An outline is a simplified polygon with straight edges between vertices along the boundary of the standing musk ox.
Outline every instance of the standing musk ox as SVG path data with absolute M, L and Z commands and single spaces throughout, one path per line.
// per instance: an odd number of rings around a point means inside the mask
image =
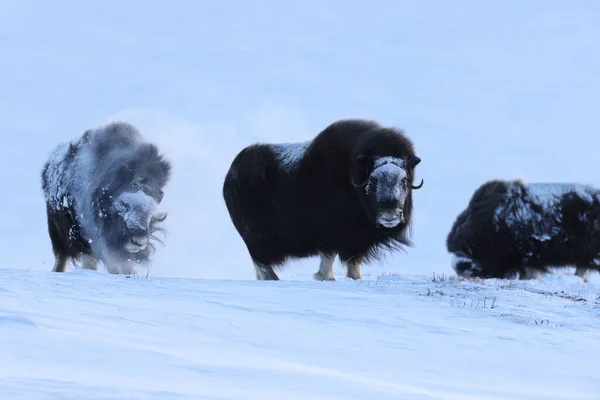
M 449 252 L 453 254 L 452 266 L 458 275 L 485 278 L 514 278 L 518 274 L 520 279 L 529 279 L 541 276 L 549 272 L 550 268 L 576 266 L 576 275 L 587 281 L 587 270 L 598 270 L 600 263 L 600 191 L 589 186 L 572 183 L 538 183 L 526 184 L 519 180 L 491 180 L 481 185 L 474 193 L 466 209 L 458 215 L 447 237 L 446 245 Z
M 332 123 L 313 139 L 303 143 L 271 144 L 254 144 L 243 149 L 234 159 L 224 181 L 223 196 L 232 222 L 246 245 L 254 264 L 257 280 L 279 280 L 273 268 L 280 266 L 289 259 L 320 255 L 320 268 L 314 275 L 315 280 L 334 280 L 332 267 L 336 254 L 347 268 L 347 277 L 361 279 L 360 268 L 362 263 L 379 257 L 382 249 L 401 249 L 405 246 L 413 246 L 408 237 L 413 206 L 412 190 L 422 188 L 423 182 L 413 187 L 414 168 L 422 161 L 415 154 L 412 142 L 399 131 L 368 120 L 348 119 Z
M 165 220 L 167 214 L 154 212 L 163 197 L 163 188 L 170 178 L 171 165 L 159 152 L 155 144 L 147 143 L 135 127 L 128 123 L 114 122 L 95 129 L 88 130 L 77 140 L 57 146 L 43 167 L 42 176 L 42 187 L 46 203 L 48 230 L 55 259 L 54 272 L 66 272 L 67 260 L 77 261 L 81 260 L 83 268 L 96 270 L 98 260 L 102 261 L 109 273 L 131 274 L 136 272 L 135 265 L 148 263 L 154 248 L 155 232 L 163 230 L 157 224 Z

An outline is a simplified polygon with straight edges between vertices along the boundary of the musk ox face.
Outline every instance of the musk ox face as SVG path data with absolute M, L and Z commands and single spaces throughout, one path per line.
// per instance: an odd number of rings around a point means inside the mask
M 158 224 L 166 219 L 166 213 L 157 213 L 157 208 L 163 197 L 163 187 L 167 181 L 170 168 L 168 164 L 160 159 L 155 161 L 146 159 L 143 163 L 132 161 L 118 169 L 114 183 L 107 188 L 103 188 L 96 217 L 96 225 L 110 250 L 121 258 L 139 261 L 146 259 L 153 248 L 151 240 L 156 238 L 152 234 L 159 230 Z
M 386 229 L 392 229 L 405 222 L 407 218 L 405 213 L 409 196 L 411 190 L 422 188 L 423 182 L 416 186 L 412 186 L 409 182 L 412 171 L 416 165 L 420 163 L 420 158 L 413 156 L 406 158 L 400 158 L 388 156 L 378 157 L 372 157 L 365 155 L 359 155 L 356 159 L 352 171 L 351 181 L 354 187 L 358 189 L 369 218 L 376 226 Z
M 114 249 L 119 249 L 122 253 L 134 255 L 147 250 L 150 240 L 151 227 L 158 202 L 141 190 L 136 192 L 127 191 L 118 196 L 112 203 L 111 211 L 104 224 L 109 246 Z

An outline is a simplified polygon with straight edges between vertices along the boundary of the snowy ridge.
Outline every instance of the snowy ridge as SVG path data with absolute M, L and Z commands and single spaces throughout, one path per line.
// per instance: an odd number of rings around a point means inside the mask
M 0 360 L 0 397 L 8 399 L 244 399 L 409 399 L 516 400 L 597 399 L 600 385 L 596 378 L 596 357 L 590 357 L 600 338 L 600 287 L 568 275 L 550 276 L 533 282 L 465 281 L 453 277 L 383 276 L 372 280 L 356 281 L 341 278 L 336 282 L 287 281 L 271 282 L 148 278 L 127 278 L 81 270 L 65 274 L 0 270 Z

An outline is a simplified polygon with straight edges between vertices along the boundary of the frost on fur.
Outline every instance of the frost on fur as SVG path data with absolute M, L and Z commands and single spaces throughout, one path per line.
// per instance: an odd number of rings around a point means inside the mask
M 136 128 L 129 123 L 115 122 L 98 128 L 88 130 L 76 140 L 58 145 L 51 154 L 42 171 L 42 188 L 45 195 L 49 234 L 56 259 L 54 271 L 65 271 L 67 259 L 78 261 L 83 255 L 86 265 L 93 259 L 100 259 L 110 273 L 128 273 L 135 272 L 133 264 L 147 264 L 154 249 L 154 234 L 162 229 L 157 224 L 165 220 L 166 214 L 155 212 L 162 199 L 164 187 L 170 179 L 171 165 L 159 152 L 155 145 L 147 142 Z
M 282 168 L 289 171 L 297 168 L 306 151 L 312 142 L 312 139 L 305 142 L 273 144 L 269 146 L 271 148 Z
M 588 270 L 600 270 L 597 261 L 600 257 L 600 191 L 590 186 L 574 183 L 534 183 L 526 184 L 519 180 L 508 181 L 492 180 L 481 185 L 474 193 L 466 209 L 458 215 L 447 237 L 447 249 L 454 257 L 452 265 L 458 275 L 486 278 L 509 278 L 518 276 L 522 279 L 530 279 L 541 276 L 551 269 L 574 266 L 579 276 L 585 277 Z

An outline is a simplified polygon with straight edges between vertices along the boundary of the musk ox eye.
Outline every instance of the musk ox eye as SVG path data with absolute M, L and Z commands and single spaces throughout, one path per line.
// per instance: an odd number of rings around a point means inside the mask
M 377 178 L 373 177 L 370 177 L 368 183 L 368 185 L 369 189 L 373 189 L 373 188 L 377 187 L 378 182 Z

